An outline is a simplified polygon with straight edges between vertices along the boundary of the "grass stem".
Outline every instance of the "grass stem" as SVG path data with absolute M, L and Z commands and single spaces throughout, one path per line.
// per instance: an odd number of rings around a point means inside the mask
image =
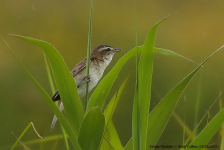
M 89 29 L 88 38 L 87 53 L 86 69 L 86 78 L 88 81 L 89 77 L 89 71 L 90 57 L 91 43 L 92 27 L 92 12 L 93 4 L 93 0 L 91 0 L 90 16 L 89 23 Z M 88 88 L 89 86 L 87 81 L 86 86 L 86 99 L 84 103 L 84 112 L 86 111 L 88 100 L 88 91 L 89 93 L 88 89 L 89 90 Z

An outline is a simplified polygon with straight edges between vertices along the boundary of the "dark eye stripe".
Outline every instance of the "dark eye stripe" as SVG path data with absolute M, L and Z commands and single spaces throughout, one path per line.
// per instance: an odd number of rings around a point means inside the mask
M 111 51 L 111 48 L 106 47 L 101 50 L 105 51 Z

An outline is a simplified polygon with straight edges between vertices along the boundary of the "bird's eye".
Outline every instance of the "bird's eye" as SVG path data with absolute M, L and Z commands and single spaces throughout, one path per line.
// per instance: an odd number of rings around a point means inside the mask
M 111 51 L 111 49 L 109 48 L 107 48 L 106 51 Z

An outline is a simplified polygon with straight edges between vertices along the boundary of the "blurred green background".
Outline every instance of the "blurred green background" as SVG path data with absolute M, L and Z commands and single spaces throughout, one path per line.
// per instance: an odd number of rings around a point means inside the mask
M 70 70 L 81 60 L 86 56 L 88 29 L 88 23 L 90 7 L 90 1 L 72 0 L 0 0 L 0 32 L 13 50 L 22 62 L 46 91 L 52 96 L 44 63 L 42 50 L 34 45 L 13 37 L 7 35 L 6 33 L 16 34 L 40 39 L 48 42 L 55 46 L 63 57 Z M 224 1 L 220 0 L 208 1 L 210 0 L 200 0 L 196 1 L 192 0 L 160 0 L 155 1 L 141 0 L 137 1 L 138 31 L 138 44 L 142 45 L 146 36 L 153 24 L 170 14 L 174 14 L 159 26 L 155 46 L 168 49 L 178 53 L 200 63 L 214 51 L 224 44 Z M 57 123 L 54 131 L 50 132 L 50 127 L 53 115 L 49 106 L 4 44 L 0 39 L 0 93 L 1 97 L 0 114 L 0 149 L 8 149 L 15 143 L 16 139 L 12 133 L 13 132 L 18 138 L 29 122 L 33 122 L 38 132 L 45 137 L 61 134 L 60 126 Z M 100 44 L 105 44 L 117 47 L 122 48 L 122 52 L 116 54 L 112 62 L 103 74 L 107 74 L 116 63 L 118 59 L 135 46 L 135 0 L 94 0 L 93 9 L 92 48 Z M 186 123 L 188 127 L 192 130 L 194 129 L 195 111 L 195 102 L 198 96 L 200 100 L 198 119 L 201 119 L 209 107 L 224 89 L 224 73 L 223 69 L 224 59 L 224 50 L 221 50 L 210 59 L 190 83 L 180 99 L 175 111 Z M 181 58 L 155 54 L 154 61 L 154 69 L 152 91 L 151 110 L 166 94 L 171 89 L 194 69 L 198 65 Z M 125 66 L 118 76 L 108 99 L 113 95 L 126 77 L 131 74 L 114 115 L 113 120 L 124 146 L 131 137 L 131 120 L 135 81 L 135 59 L 131 59 Z M 169 144 L 171 145 L 183 143 L 183 130 L 179 125 L 172 115 L 158 144 Z M 45 143 L 31 145 L 27 145 L 29 148 L 37 150 L 42 149 L 61 149 L 65 148 L 63 140 L 59 139 Z M 22 138 L 22 142 L 38 139 L 33 130 L 29 129 L 25 136 Z M 210 115 L 214 116 L 220 109 L 217 101 L 210 111 Z M 220 136 L 218 132 L 209 144 L 220 145 Z M 206 121 L 199 127 L 199 132 L 206 125 Z M 199 85 L 201 85 L 201 89 L 198 94 Z M 23 149 L 21 146 L 16 149 Z

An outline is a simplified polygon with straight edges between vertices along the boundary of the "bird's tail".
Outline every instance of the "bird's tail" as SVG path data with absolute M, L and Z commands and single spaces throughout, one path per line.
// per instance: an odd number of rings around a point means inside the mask
M 51 132 L 53 130 L 57 121 L 57 119 L 56 115 L 54 115 L 53 120 L 51 126 Z M 59 100 L 58 107 L 60 111 L 63 111 L 64 107 L 63 108 L 63 104 L 61 100 Z

